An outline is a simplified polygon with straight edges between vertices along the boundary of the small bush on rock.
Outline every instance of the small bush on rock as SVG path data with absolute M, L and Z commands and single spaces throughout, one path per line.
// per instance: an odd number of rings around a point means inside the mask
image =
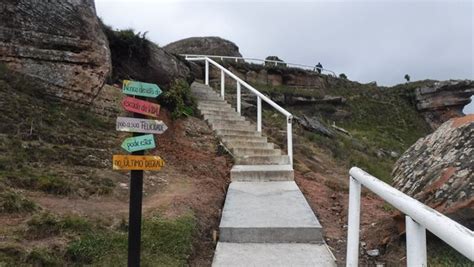
M 170 89 L 162 94 L 159 99 L 160 103 L 165 107 L 172 112 L 172 117 L 176 119 L 183 116 L 193 116 L 196 105 L 194 99 L 191 95 L 191 90 L 189 84 L 185 80 L 179 79 L 172 84 Z

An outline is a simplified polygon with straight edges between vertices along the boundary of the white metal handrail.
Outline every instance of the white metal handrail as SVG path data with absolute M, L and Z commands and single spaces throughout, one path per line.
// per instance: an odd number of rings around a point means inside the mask
M 213 60 L 206 56 L 201 57 L 193 57 L 187 58 L 187 60 L 194 61 L 205 61 L 205 84 L 209 86 L 209 63 L 221 70 L 221 87 L 220 94 L 222 99 L 224 99 L 225 93 L 225 75 L 227 75 L 235 80 L 237 85 L 237 103 L 236 108 L 238 113 L 241 113 L 241 86 L 245 87 L 257 97 L 257 131 L 260 132 L 262 131 L 262 106 L 261 102 L 262 100 L 277 110 L 281 113 L 286 117 L 287 127 L 287 153 L 289 157 L 291 166 L 293 163 L 293 156 L 292 133 L 292 123 L 293 115 L 266 96 L 253 87 L 237 76 Z
M 222 62 L 225 58 L 226 59 L 234 60 L 236 62 L 240 61 L 244 61 L 249 63 L 253 63 L 257 62 L 262 63 L 265 65 L 265 63 L 272 63 L 276 66 L 279 64 L 286 64 L 287 66 L 299 68 L 314 71 L 318 68 L 314 66 L 313 66 L 295 63 L 289 63 L 281 61 L 252 58 L 240 57 L 227 56 L 209 55 L 184 54 L 180 55 L 183 56 L 187 59 L 192 58 L 202 58 L 206 57 L 212 59 L 212 58 L 216 59 L 220 59 Z M 323 72 L 327 72 L 336 77 L 336 75 L 334 71 L 327 69 L 323 68 L 319 68 Z
M 407 266 L 427 266 L 426 239 L 426 229 L 437 236 L 452 247 L 472 261 L 474 261 L 474 232 L 435 210 L 414 199 L 365 172 L 359 168 L 354 167 L 349 170 L 350 176 L 349 205 L 348 226 L 347 255 L 347 266 L 358 266 L 359 248 L 360 206 L 361 185 L 363 185 L 406 215 L 406 236 L 407 258 Z

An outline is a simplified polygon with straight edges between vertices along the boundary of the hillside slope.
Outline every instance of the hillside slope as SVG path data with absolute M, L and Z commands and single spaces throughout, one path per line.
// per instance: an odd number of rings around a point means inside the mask
M 111 154 L 121 154 L 120 144 L 129 134 L 115 132 L 115 118 L 118 114 L 122 94 L 118 88 L 107 86 L 101 94 L 117 107 L 114 114 L 103 116 L 95 113 L 102 108 L 78 106 L 62 103 L 48 97 L 42 88 L 1 66 L 0 73 L 0 94 L 2 101 L 0 136 L 1 147 L 0 162 L 0 265 L 13 265 L 58 266 L 83 264 L 125 266 L 126 262 L 129 173 L 112 171 Z M 181 119 L 172 121 L 168 112 L 163 108 L 161 117 L 169 127 L 166 133 L 157 138 L 157 149 L 150 152 L 161 156 L 167 162 L 164 171 L 145 173 L 144 198 L 143 266 L 196 264 L 207 265 L 212 259 L 213 248 L 212 231 L 216 229 L 225 193 L 230 165 L 230 160 L 219 152 L 218 145 L 206 123 L 194 118 Z

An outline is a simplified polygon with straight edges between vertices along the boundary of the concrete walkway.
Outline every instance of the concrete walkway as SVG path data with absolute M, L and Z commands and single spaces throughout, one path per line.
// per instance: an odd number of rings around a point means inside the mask
M 231 181 L 226 198 L 219 229 L 219 239 L 212 266 L 335 266 L 334 257 L 325 244 L 322 235 L 322 227 L 294 180 L 294 172 L 287 155 L 282 155 L 282 151 L 256 131 L 256 127 L 238 113 L 211 88 L 199 83 L 193 83 L 191 87 L 193 95 L 197 98 L 199 111 L 215 132 L 218 137 L 234 157 L 236 162 L 231 171 Z

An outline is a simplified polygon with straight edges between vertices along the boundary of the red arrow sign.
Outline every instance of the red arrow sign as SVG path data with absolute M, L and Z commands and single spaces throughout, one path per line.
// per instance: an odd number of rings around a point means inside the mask
M 138 99 L 130 97 L 125 97 L 123 101 L 122 100 L 122 105 L 124 109 L 131 112 L 138 113 L 154 117 L 158 117 L 160 108 L 160 105 L 152 103 Z

